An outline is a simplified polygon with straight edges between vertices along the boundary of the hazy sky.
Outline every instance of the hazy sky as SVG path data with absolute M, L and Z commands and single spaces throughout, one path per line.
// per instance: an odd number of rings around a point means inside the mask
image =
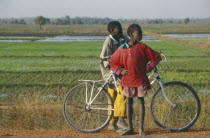
M 194 18 L 203 18 L 210 17 L 210 0 L 0 0 L 0 18 L 8 18 L 15 17 L 13 18 L 26 17 L 33 17 L 42 15 L 42 16 L 51 18 L 62 17 L 68 15 L 71 17 L 77 17 L 75 16 L 84 17 L 102 17 L 100 18 L 107 17 L 116 19 L 123 18 L 130 19 L 136 18 L 140 19 L 153 18 L 187 18 L 185 17 Z

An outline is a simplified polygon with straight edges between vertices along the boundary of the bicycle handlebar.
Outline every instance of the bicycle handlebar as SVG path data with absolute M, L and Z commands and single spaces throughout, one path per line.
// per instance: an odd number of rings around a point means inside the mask
M 167 57 L 166 59 L 165 53 L 164 55 L 162 51 L 160 51 L 159 54 L 163 56 L 165 60 L 166 63 L 167 61 Z
M 166 59 L 165 53 L 164 55 L 162 51 L 161 51 L 158 53 L 164 57 L 164 62 L 166 63 L 167 61 L 167 57 Z M 155 68 L 154 72 L 157 72 L 157 67 L 155 65 L 155 67 L 154 70 Z M 166 65 L 165 63 L 164 66 L 164 72 L 166 69 Z

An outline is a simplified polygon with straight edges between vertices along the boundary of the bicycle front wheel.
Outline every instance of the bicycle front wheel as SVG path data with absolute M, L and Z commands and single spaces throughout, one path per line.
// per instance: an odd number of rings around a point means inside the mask
M 106 127 L 110 120 L 113 115 L 113 102 L 110 96 L 106 90 L 102 90 L 102 91 L 98 93 L 98 87 L 87 83 L 88 84 L 81 84 L 74 87 L 67 95 L 65 99 L 64 106 L 64 114 L 66 119 L 71 126 L 75 129 L 82 132 L 87 133 L 91 133 L 96 132 Z M 92 104 L 90 106 L 90 102 L 93 100 Z M 92 95 L 91 93 L 92 90 Z
M 191 127 L 196 121 L 198 119 L 200 112 L 201 108 L 200 101 L 198 96 L 192 87 L 185 83 L 181 82 L 171 82 L 164 84 L 164 88 L 166 96 L 167 97 L 169 101 L 167 101 L 160 87 L 155 93 L 152 98 L 151 105 L 151 113 L 153 117 L 156 124 L 161 127 L 168 130 L 173 131 L 184 131 Z M 171 105 L 174 104 L 174 107 Z

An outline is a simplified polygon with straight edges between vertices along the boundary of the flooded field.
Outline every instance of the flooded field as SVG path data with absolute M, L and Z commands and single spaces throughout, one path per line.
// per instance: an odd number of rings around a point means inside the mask
M 105 40 L 107 36 L 70 36 L 64 35 L 64 36 L 48 37 L 46 39 L 38 40 L 35 41 L 39 42 L 88 42 L 99 41 L 103 41 Z M 13 38 L 10 40 L 11 39 L 4 40 L 0 40 L 0 42 L 29 42 L 33 40 L 21 40 L 21 38 L 34 38 L 32 37 L 0 37 L 1 38 Z M 143 41 L 161 41 L 161 40 L 154 38 L 156 37 L 150 36 L 143 36 L 142 42 Z M 18 38 L 18 40 L 13 39 L 15 38 Z
M 17 37 L 13 36 L 14 37 L 8 36 L 1 36 L 0 42 L 28 42 L 32 41 L 43 42 L 86 42 L 103 41 L 105 40 L 107 36 L 74 36 L 62 35 L 64 36 L 49 37 L 45 37 L 45 39 L 38 40 L 29 40 L 32 39 L 37 37 Z M 210 34 L 164 34 L 162 35 L 174 38 L 209 38 L 210 36 Z M 161 41 L 161 40 L 156 38 L 152 36 L 143 36 L 142 42 L 143 41 Z M 24 40 L 27 38 L 30 39 L 28 40 Z M 12 39 L 9 39 L 10 38 Z M 18 39 L 15 39 L 16 38 Z
M 206 38 L 210 37 L 210 34 L 164 34 L 162 35 L 174 38 Z
M 39 40 L 37 41 L 44 42 L 60 42 L 58 41 L 63 42 L 79 42 L 83 41 L 81 42 L 88 41 L 103 41 L 105 40 L 107 36 L 56 36 L 58 37 L 48 38 L 44 40 Z M 141 41 L 161 41 L 155 38 L 156 37 L 148 36 L 143 36 L 143 40 Z

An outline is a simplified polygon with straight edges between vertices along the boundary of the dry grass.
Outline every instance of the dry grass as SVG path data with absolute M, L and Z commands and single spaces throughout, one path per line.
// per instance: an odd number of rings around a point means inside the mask
M 47 129 L 62 129 L 66 123 L 65 122 L 63 115 L 63 105 L 61 104 L 57 104 L 52 101 L 47 101 L 42 99 L 34 98 L 35 99 L 29 98 L 24 98 L 20 104 L 11 106 L 1 106 L 0 109 L 0 115 L 1 119 L 0 124 L 0 130 L 26 130 Z
M 63 104 L 52 100 L 45 100 L 36 98 L 32 98 L 34 99 L 27 97 L 29 98 L 24 98 L 20 104 L 11 106 L 0 106 L 0 130 L 34 130 L 43 129 L 47 130 L 54 129 L 59 130 L 72 128 L 67 123 L 64 117 L 63 112 Z M 208 107 L 210 106 L 209 97 L 210 96 L 204 95 L 200 95 L 201 103 L 202 107 L 200 116 L 196 123 L 192 128 L 196 129 L 200 129 L 204 128 L 206 129 L 210 129 L 210 110 Z M 158 128 L 158 127 L 154 122 L 152 117 L 150 113 L 150 97 L 145 101 L 146 103 L 146 109 L 145 128 L 148 129 Z M 134 104 L 134 124 L 135 128 L 138 128 L 138 117 L 139 119 L 138 112 L 138 103 Z

